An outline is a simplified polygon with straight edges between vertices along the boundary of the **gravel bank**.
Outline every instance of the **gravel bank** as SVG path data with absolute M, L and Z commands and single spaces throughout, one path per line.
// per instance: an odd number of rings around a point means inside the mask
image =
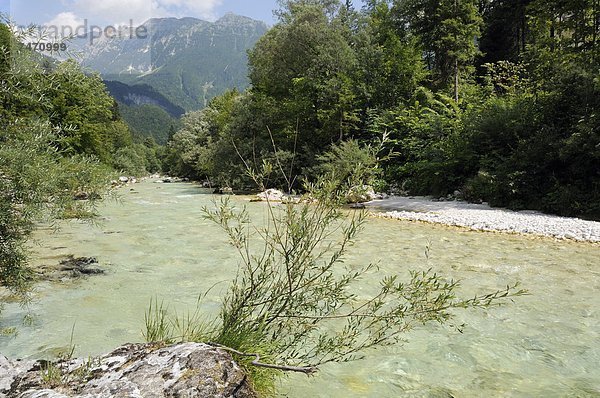
M 600 242 L 600 222 L 588 221 L 575 218 L 571 218 L 548 215 L 532 211 L 523 211 L 517 212 L 504 209 L 492 208 L 483 204 L 474 204 L 458 201 L 435 201 L 427 197 L 392 197 L 382 200 L 378 200 L 367 203 L 367 207 L 373 211 L 377 217 L 427 222 L 462 227 L 480 231 L 491 231 L 526 234 L 579 241 L 594 242 Z

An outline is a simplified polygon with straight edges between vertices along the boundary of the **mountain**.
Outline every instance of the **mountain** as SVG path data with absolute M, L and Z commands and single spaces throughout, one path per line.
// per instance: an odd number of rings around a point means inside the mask
M 187 111 L 203 108 L 214 97 L 233 87 L 243 90 L 249 83 L 247 75 L 247 52 L 268 29 L 265 23 L 233 14 L 228 14 L 215 22 L 209 22 L 193 18 L 157 18 L 149 20 L 142 25 L 148 33 L 146 38 L 130 37 L 126 35 L 122 38 L 99 38 L 89 45 L 89 38 L 77 38 L 70 44 L 73 50 L 79 53 L 81 64 L 100 73 L 104 80 L 123 83 L 116 88 L 121 102 L 131 105 L 137 101 L 141 104 L 150 104 L 159 106 L 173 116 L 177 107 Z
M 163 145 L 167 143 L 170 134 L 177 130 L 181 127 L 181 121 L 177 118 L 175 118 L 159 106 L 152 104 L 147 104 L 132 106 L 121 103 L 119 105 L 120 114 L 130 128 L 135 137 L 147 138 L 152 137 L 156 143 Z
M 116 81 L 109 81 L 105 80 L 104 82 L 110 94 L 114 98 L 121 104 L 133 107 L 147 105 L 153 105 L 163 109 L 163 111 L 176 118 L 182 116 L 186 111 L 182 108 L 174 104 L 150 85 L 144 84 L 128 85 L 124 83 Z

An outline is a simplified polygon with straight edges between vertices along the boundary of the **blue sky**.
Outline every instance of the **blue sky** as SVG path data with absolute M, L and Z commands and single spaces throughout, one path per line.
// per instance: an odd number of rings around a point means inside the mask
M 232 12 L 265 21 L 272 26 L 273 22 L 272 10 L 278 6 L 276 0 L 49 0 L 0 0 L 0 12 L 10 15 L 13 20 L 22 25 L 33 23 L 37 24 L 76 25 L 87 19 L 90 25 L 94 24 L 100 26 L 127 23 L 131 19 L 136 26 L 151 17 L 174 17 L 191 16 L 203 19 L 214 20 L 228 12 Z M 355 5 L 360 7 L 361 0 L 354 0 Z

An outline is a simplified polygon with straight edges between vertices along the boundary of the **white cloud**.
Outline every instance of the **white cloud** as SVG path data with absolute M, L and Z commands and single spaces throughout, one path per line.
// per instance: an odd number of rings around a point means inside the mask
M 48 32 L 46 32 L 52 36 L 56 39 L 60 37 L 67 37 L 74 33 L 76 29 L 84 24 L 84 19 L 71 12 L 62 12 L 57 15 L 51 20 L 43 24 L 46 28 Z
M 91 25 L 95 24 L 120 23 L 133 20 L 135 24 L 140 24 L 152 16 L 152 2 L 149 0 L 71 0 L 70 4 L 77 12 L 86 17 Z
M 73 28 L 79 26 L 84 20 L 72 12 L 62 12 L 57 15 L 50 21 L 44 23 L 43 25 L 48 26 L 69 26 Z
M 138 25 L 153 17 L 163 17 L 172 16 L 177 17 L 192 16 L 212 20 L 216 18 L 215 10 L 224 0 L 62 0 L 66 7 L 71 9 L 78 14 L 87 18 L 90 24 L 123 24 L 133 20 L 134 25 Z M 73 14 L 73 12 L 62 13 L 63 14 Z
M 162 8 L 168 10 L 175 10 L 180 13 L 183 12 L 183 16 L 187 12 L 189 16 L 195 16 L 211 20 L 216 18 L 215 9 L 222 4 L 223 0 L 157 0 L 159 8 Z

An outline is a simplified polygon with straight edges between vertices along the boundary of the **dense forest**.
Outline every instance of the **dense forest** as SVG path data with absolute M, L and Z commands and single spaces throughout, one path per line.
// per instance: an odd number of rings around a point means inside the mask
M 408 194 L 426 194 L 440 197 L 457 196 L 467 200 L 518 209 L 535 209 L 562 215 L 600 219 L 600 65 L 599 61 L 600 5 L 596 0 L 555 1 L 551 0 L 472 1 L 368 0 L 363 10 L 355 10 L 349 1 L 325 0 L 282 1 L 277 23 L 249 53 L 251 88 L 244 92 L 231 91 L 213 100 L 207 108 L 184 115 L 182 128 L 169 141 L 164 168 L 171 173 L 238 188 L 251 187 L 250 177 L 246 177 L 244 161 L 257 168 L 274 157 L 286 163 L 286 173 L 310 179 L 323 152 L 349 139 L 380 150 L 381 172 L 372 183 L 376 189 Z M 351 144 L 340 155 L 341 159 L 360 155 Z M 275 172 L 271 183 L 286 188 L 284 176 Z

